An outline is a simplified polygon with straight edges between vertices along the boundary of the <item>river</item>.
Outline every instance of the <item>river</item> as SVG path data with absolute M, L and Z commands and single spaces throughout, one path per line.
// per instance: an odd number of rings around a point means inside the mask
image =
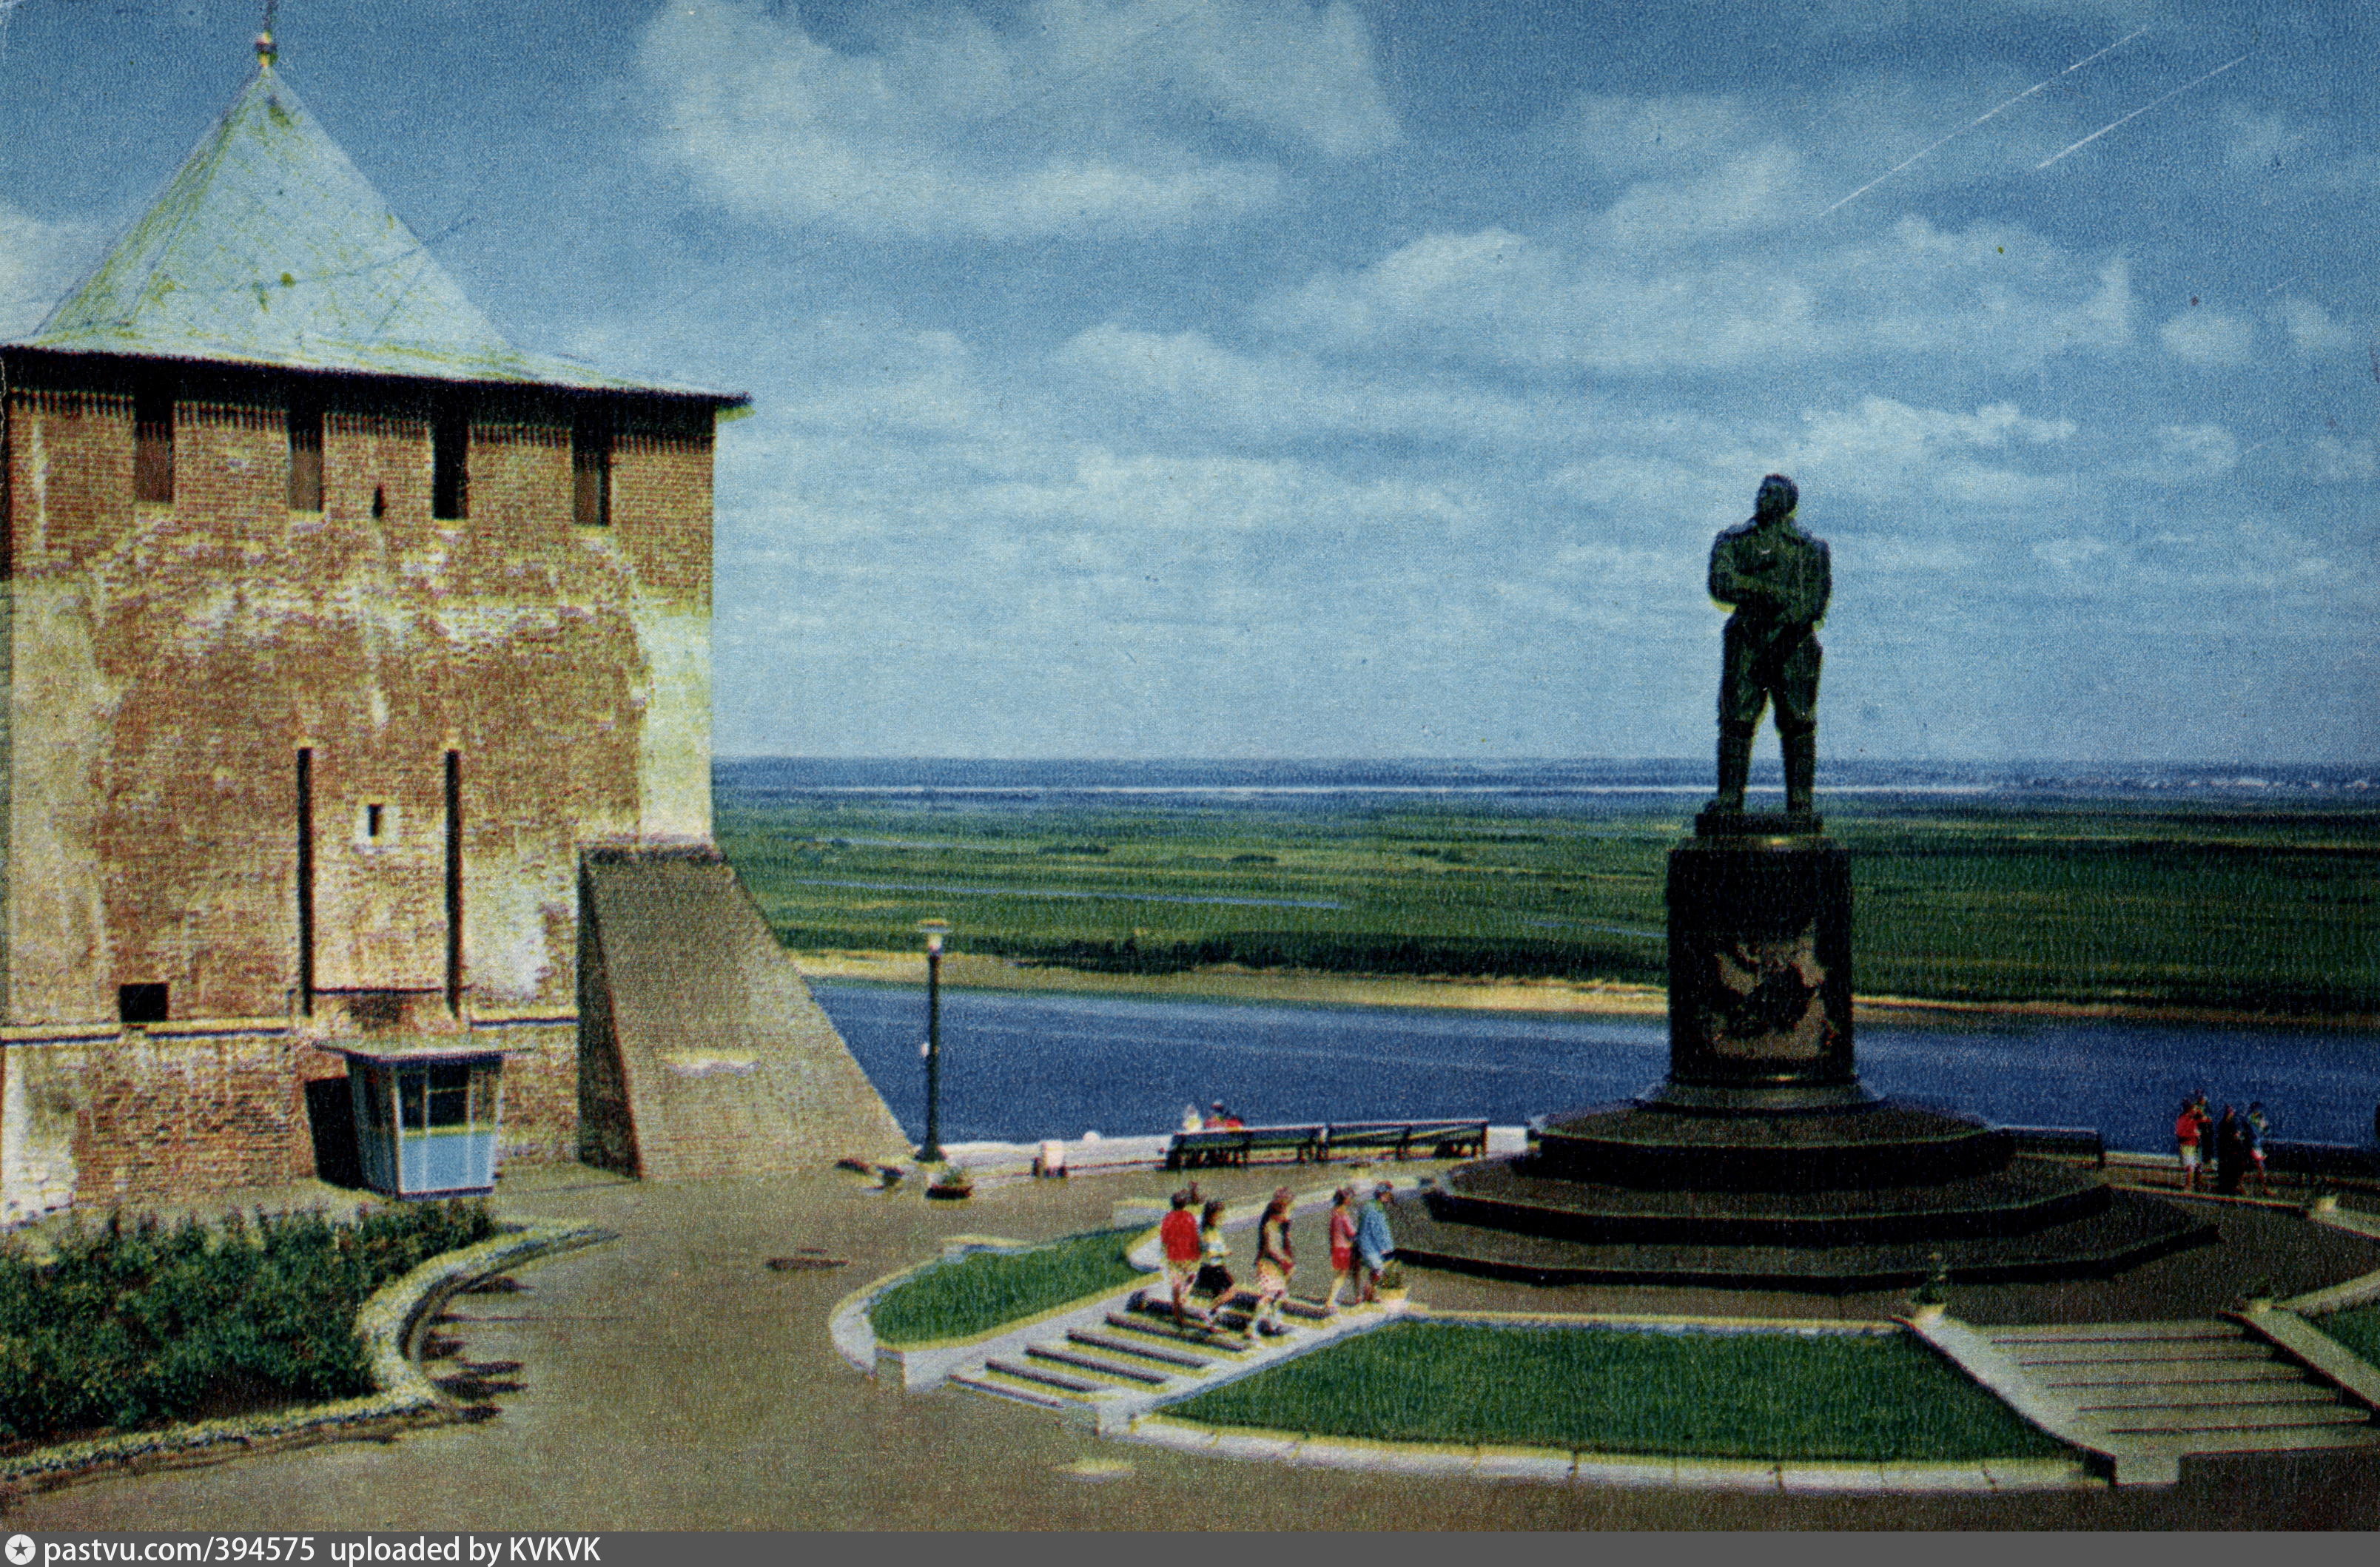
M 1667 1062 L 1666 1025 L 1659 1020 L 1364 1006 L 1279 1005 L 948 989 L 943 992 L 942 1136 L 948 1142 L 1150 1133 L 1178 1127 L 1184 1106 L 1221 1100 L 1253 1124 L 1458 1115 L 1519 1125 L 1534 1115 L 1629 1097 L 1661 1079 Z M 2216 1105 L 2264 1101 L 2277 1138 L 2366 1142 L 2380 1086 L 2380 1038 L 2368 1033 L 2019 1019 L 1961 1026 L 1860 1027 L 1857 1046 L 1863 1081 L 1877 1091 L 1973 1112 L 2002 1124 L 2097 1127 L 2115 1149 L 2166 1152 L 2181 1096 L 2202 1087 Z M 820 982 L 814 991 L 912 1138 L 922 1135 L 924 992 L 917 987 Z

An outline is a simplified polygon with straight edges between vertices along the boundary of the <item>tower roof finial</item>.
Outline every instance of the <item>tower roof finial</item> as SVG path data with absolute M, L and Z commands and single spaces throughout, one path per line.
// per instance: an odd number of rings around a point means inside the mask
M 262 26 L 254 42 L 261 69 L 270 69 L 277 60 L 277 49 L 273 36 L 273 28 L 277 18 L 278 0 L 265 0 Z

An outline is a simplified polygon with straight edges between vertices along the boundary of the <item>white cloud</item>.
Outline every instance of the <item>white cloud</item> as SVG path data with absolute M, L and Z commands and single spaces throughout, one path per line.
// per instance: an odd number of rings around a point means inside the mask
M 2159 328 L 2159 338 L 2170 354 L 2191 364 L 2207 367 L 2239 366 L 2249 361 L 2253 352 L 2254 328 L 2249 320 L 2207 307 L 2192 307 Z
M 1868 355 L 1920 354 L 2000 366 L 2030 364 L 2070 348 L 2115 348 L 2131 341 L 2133 306 L 2128 264 L 2115 257 L 2095 267 L 2021 230 L 1984 223 L 1955 233 L 1912 216 L 1881 234 L 1822 247 L 1709 245 L 1685 253 L 1637 254 L 1658 208 L 1682 224 L 1692 203 L 1653 204 L 1637 187 L 1605 216 L 1598 242 L 1524 237 L 1500 228 L 1423 236 L 1363 270 L 1325 272 L 1260 307 L 1260 319 L 1277 331 L 1333 352 L 1395 350 L 1527 368 L 1640 373 L 1730 369 Z M 1742 164 L 1725 172 L 1753 191 L 1782 164 Z M 1724 231 L 1716 220 L 1700 235 Z
M 1281 200 L 1289 180 L 1277 160 L 1211 150 L 1214 127 L 1268 140 L 1281 151 L 1345 159 L 1391 145 L 1400 134 L 1372 68 L 1368 32 L 1344 0 L 1319 8 L 1271 0 L 1035 0 L 1010 26 L 996 29 L 959 8 L 885 21 L 880 48 L 851 54 L 817 41 L 792 13 L 774 14 L 753 0 L 694 0 L 664 8 L 646 31 L 639 64 L 662 100 L 657 149 L 713 200 L 759 222 L 829 227 L 875 237 L 1016 239 L 1052 235 L 1135 235 L 1230 222 Z
M 1577 415 L 1550 403 L 1436 375 L 1397 375 L 1390 366 L 1330 364 L 1295 352 L 1248 353 L 1224 346 L 1201 332 L 1153 333 L 1106 323 L 1081 331 L 1059 351 L 1059 365 L 1094 379 L 1095 396 L 1122 392 L 1160 403 L 1174 423 L 1262 440 L 1318 435 L 1388 436 L 1498 449 L 1559 439 Z
M 2308 453 L 2305 467 L 2310 476 L 2321 483 L 2365 482 L 2380 476 L 2380 452 L 2375 452 L 2375 444 L 2370 438 L 2348 441 L 2327 435 L 2315 439 Z
M 2297 351 L 2310 356 L 2339 353 L 2353 348 L 2358 341 L 2356 334 L 2319 304 L 2296 296 L 2286 296 L 2278 303 L 2275 312 Z
M 2227 428 L 2210 422 L 2187 425 L 2168 425 L 2158 429 L 2159 441 L 2176 476 L 2211 478 L 2225 476 L 2237 466 L 2240 453 L 2239 441 Z
M 2113 547 L 2102 540 L 2089 537 L 2061 537 L 2039 542 L 2033 546 L 2032 554 L 2061 573 L 2068 573 L 2100 561 L 2111 553 Z
M 1917 500 L 1942 502 L 1962 510 L 1979 507 L 2004 510 L 2047 507 L 2072 492 L 2071 459 L 2044 472 L 2023 466 L 2025 450 L 2064 446 L 2079 433 L 2072 421 L 2036 419 L 2006 404 L 1985 405 L 1969 414 L 1911 405 L 1871 394 L 1848 408 L 1804 412 L 1803 434 L 1786 453 L 1806 489 L 1816 488 L 1892 507 Z
M 1612 244 L 1632 248 L 1665 247 L 1770 229 L 1807 217 L 1815 206 L 1818 190 L 1807 177 L 1802 154 L 1781 142 L 1771 142 L 1731 158 L 1705 173 L 1633 184 L 1599 216 L 1596 226 Z
M 2225 104 L 2221 115 L 2226 124 L 2225 163 L 2234 174 L 2259 174 L 2279 166 L 2309 140 L 2311 133 L 2303 127 L 2294 126 L 2279 113 L 2261 113 L 2236 102 Z

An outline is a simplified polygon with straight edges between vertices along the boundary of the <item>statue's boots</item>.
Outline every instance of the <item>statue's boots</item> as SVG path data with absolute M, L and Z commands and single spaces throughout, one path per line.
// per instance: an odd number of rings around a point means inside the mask
M 1805 729 L 1796 732 L 1780 732 L 1786 795 L 1786 808 L 1789 814 L 1803 816 L 1810 815 L 1814 809 L 1815 758 L 1815 729 Z
M 1722 726 L 1718 741 L 1718 792 L 1708 808 L 1720 813 L 1742 814 L 1744 806 L 1755 733 L 1754 729 Z

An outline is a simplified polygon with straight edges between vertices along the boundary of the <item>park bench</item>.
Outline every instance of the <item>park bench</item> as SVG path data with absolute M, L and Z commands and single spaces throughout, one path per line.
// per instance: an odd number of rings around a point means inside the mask
M 1397 1159 L 1472 1157 L 1485 1151 L 1488 1126 L 1485 1120 L 1432 1120 L 1259 1127 L 1180 1132 L 1173 1136 L 1164 1164 L 1168 1170 L 1246 1164 L 1253 1159 L 1291 1159 L 1300 1163 L 1368 1155 L 1391 1155 Z
M 1391 1153 L 1399 1160 L 1416 1157 L 1439 1159 L 1479 1156 L 1485 1150 L 1488 1124 L 1483 1119 L 1398 1122 L 1333 1123 L 1328 1128 L 1328 1156 L 1334 1158 L 1372 1153 Z
M 2104 1168 L 2107 1159 L 2103 1135 L 2095 1128 L 2012 1126 L 2002 1128 L 2012 1136 L 2017 1154 L 2072 1161 Z
M 1285 1156 L 1300 1163 L 1323 1158 L 1325 1126 L 1257 1126 L 1175 1133 L 1166 1156 L 1165 1168 L 1172 1169 L 1244 1165 L 1258 1156 L 1276 1159 Z

